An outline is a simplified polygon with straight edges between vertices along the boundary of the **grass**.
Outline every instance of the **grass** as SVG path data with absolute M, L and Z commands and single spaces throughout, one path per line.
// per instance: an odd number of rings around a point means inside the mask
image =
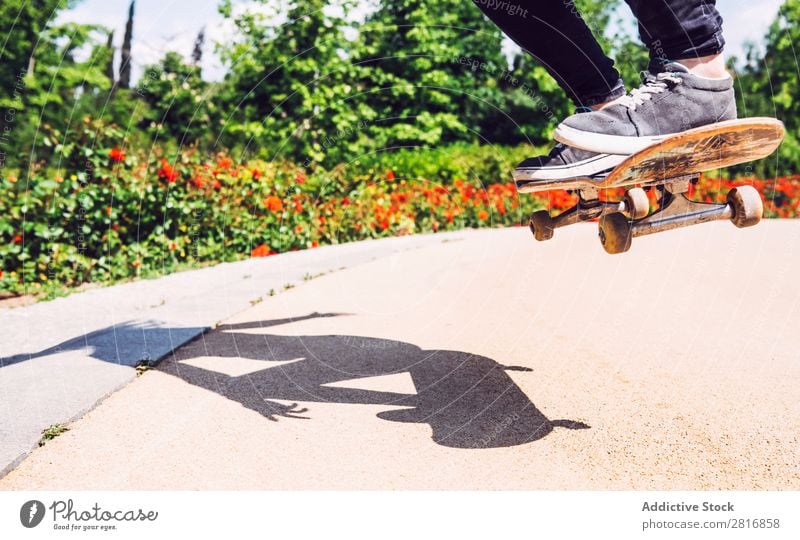
M 44 446 L 47 442 L 52 440 L 70 429 L 64 424 L 54 424 L 42 431 L 42 436 L 39 441 L 38 445 L 40 447 Z

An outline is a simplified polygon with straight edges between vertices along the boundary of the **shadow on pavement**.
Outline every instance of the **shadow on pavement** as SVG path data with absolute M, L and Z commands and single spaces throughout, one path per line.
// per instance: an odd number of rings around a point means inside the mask
M 207 328 L 197 327 L 187 327 L 181 328 L 171 327 L 159 321 L 139 321 L 119 324 L 81 335 L 48 348 L 32 353 L 23 353 L 0 358 L 0 368 L 37 358 L 73 351 L 85 350 L 87 355 L 101 361 L 133 367 L 141 363 L 153 362 L 202 333 Z
M 489 358 L 463 352 L 446 350 L 426 350 L 402 341 L 343 335 L 286 336 L 260 333 L 256 334 L 237 331 L 263 328 L 314 318 L 338 315 L 315 313 L 304 317 L 221 326 L 184 346 L 158 369 L 239 403 L 275 421 L 280 417 L 307 418 L 311 411 L 296 404 L 286 405 L 273 400 L 354 404 L 372 404 L 406 407 L 378 413 L 379 417 L 390 421 L 430 424 L 435 443 L 454 448 L 489 448 L 515 446 L 540 439 L 557 427 L 585 430 L 589 425 L 569 420 L 550 420 L 543 415 L 507 374 L 507 370 L 532 371 L 528 368 L 505 366 Z M 410 375 L 417 393 L 411 394 L 326 386 L 331 383 L 404 372 Z M 225 357 L 264 361 L 264 367 L 236 376 L 226 375 Z M 214 371 L 191 365 L 192 360 L 202 357 L 215 357 Z

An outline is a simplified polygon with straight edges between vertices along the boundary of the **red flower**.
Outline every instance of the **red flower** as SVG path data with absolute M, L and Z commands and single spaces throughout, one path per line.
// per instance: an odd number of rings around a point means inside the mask
M 191 184 L 195 186 L 197 188 L 203 188 L 204 184 L 203 179 L 199 176 L 195 176 L 190 180 Z
M 262 177 L 262 173 L 258 170 L 257 169 L 253 169 L 252 172 L 252 178 L 255 180 L 257 180 L 261 178 Z
M 162 159 L 162 165 L 158 172 L 158 177 L 164 179 L 169 183 L 174 183 L 180 175 L 174 168 L 171 164 L 168 163 L 166 159 Z
M 109 155 L 110 159 L 116 162 L 121 162 L 125 160 L 125 152 L 120 148 L 115 146 L 109 151 Z
M 317 246 L 319 245 L 318 241 L 312 241 L 311 245 L 312 247 L 313 248 L 319 247 Z
M 302 171 L 298 171 L 295 176 L 295 180 L 297 184 L 303 185 L 307 179 Z
M 271 195 L 265 199 L 264 204 L 266 208 L 275 213 L 279 212 L 283 210 L 283 204 L 280 198 L 274 195 Z
M 219 180 L 215 179 L 214 179 L 212 183 L 212 187 L 216 190 L 220 190 L 222 186 L 222 185 Z
M 480 210 L 478 213 L 478 219 L 482 221 L 484 221 L 488 219 L 489 215 L 487 211 L 485 210 Z
M 251 257 L 266 257 L 272 255 L 270 248 L 263 243 L 255 248 L 251 252 Z
M 391 170 L 387 170 L 386 173 L 386 179 L 389 181 L 394 181 L 395 179 L 395 175 L 393 171 Z
M 169 249 L 172 251 L 176 250 L 177 249 L 177 245 L 175 242 L 171 242 L 169 245 Z
M 228 169 L 232 166 L 233 162 L 232 161 L 229 157 L 223 157 L 218 160 L 217 165 L 218 168 L 223 170 Z
M 17 244 L 21 244 L 23 241 L 23 237 L 20 235 L 16 235 L 13 239 L 13 243 Z

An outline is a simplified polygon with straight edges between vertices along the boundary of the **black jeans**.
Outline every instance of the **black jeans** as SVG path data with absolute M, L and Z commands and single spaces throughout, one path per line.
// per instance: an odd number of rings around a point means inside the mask
M 619 97 L 625 93 L 624 85 L 612 59 L 607 57 L 571 0 L 473 0 L 478 7 L 513 40 L 523 49 L 538 59 L 579 108 Z M 724 44 L 722 33 L 722 19 L 715 6 L 715 0 L 626 0 L 638 21 L 640 37 L 649 50 L 651 59 L 650 69 L 656 72 L 663 61 L 711 55 L 722 51 Z

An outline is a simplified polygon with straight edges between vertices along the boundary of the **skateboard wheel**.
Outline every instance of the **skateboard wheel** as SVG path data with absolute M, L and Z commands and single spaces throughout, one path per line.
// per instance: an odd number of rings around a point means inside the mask
M 632 230 L 628 219 L 620 213 L 613 213 L 602 217 L 599 224 L 599 235 L 601 243 L 606 251 L 610 254 L 614 254 L 626 252 L 630 249 L 632 240 Z
M 650 208 L 650 203 L 646 192 L 641 187 L 635 187 L 628 190 L 625 195 L 625 200 L 626 210 L 632 219 L 640 219 L 645 217 L 649 214 Z
M 754 187 L 745 185 L 734 188 L 727 194 L 727 201 L 731 206 L 733 210 L 733 215 L 730 219 L 734 225 L 740 228 L 756 225 L 761 219 L 763 214 L 763 203 L 759 193 Z
M 554 222 L 547 210 L 541 210 L 531 214 L 529 222 L 530 229 L 533 234 L 535 239 L 539 241 L 543 241 L 551 239 L 554 233 Z

